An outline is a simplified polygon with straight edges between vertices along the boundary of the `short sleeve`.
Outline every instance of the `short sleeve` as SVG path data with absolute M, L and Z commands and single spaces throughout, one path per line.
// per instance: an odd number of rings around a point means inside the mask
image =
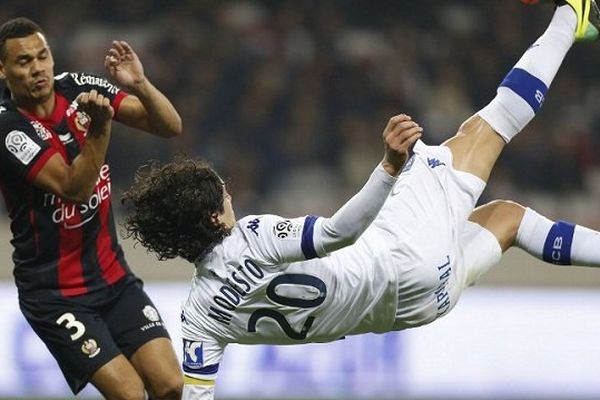
M 315 245 L 314 237 L 319 228 L 321 218 L 312 215 L 291 219 L 273 215 L 262 215 L 258 216 L 248 216 L 238 221 L 252 251 L 265 263 L 277 264 L 305 260 L 323 256 L 325 252 L 323 248 Z
M 60 74 L 56 79 L 65 81 L 65 85 L 78 87 L 78 92 L 87 92 L 95 89 L 100 94 L 109 99 L 114 110 L 117 111 L 122 101 L 128 94 L 116 85 L 108 81 L 107 79 L 90 74 L 78 72 Z
M 48 160 L 57 151 L 44 140 L 51 134 L 40 125 L 35 129 L 28 120 L 16 112 L 9 111 L 4 113 L 0 113 L 0 165 L 7 170 L 10 174 L 14 174 L 30 181 L 32 181 Z
M 219 366 L 223 357 L 224 349 L 224 345 L 212 340 L 191 340 L 183 338 L 182 366 L 185 374 L 196 379 L 209 380 L 216 380 Z

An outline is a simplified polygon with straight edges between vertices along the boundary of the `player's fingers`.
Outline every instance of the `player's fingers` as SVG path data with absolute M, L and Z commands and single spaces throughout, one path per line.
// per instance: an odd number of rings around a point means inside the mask
M 395 128 L 394 131 L 395 134 L 401 134 L 404 130 L 411 129 L 420 125 L 416 122 L 411 120 L 401 121 Z
M 423 128 L 421 126 L 417 125 L 417 126 L 412 127 L 403 131 L 399 134 L 397 138 L 399 142 L 403 142 L 405 141 L 416 134 L 421 133 L 423 132 Z
M 419 126 L 414 126 L 414 127 L 407 129 L 403 131 L 398 135 L 393 138 L 389 141 L 389 146 L 396 150 L 401 150 L 406 149 L 422 136 L 423 128 Z
M 78 95 L 76 99 L 77 103 L 83 105 L 87 104 L 89 99 L 89 93 L 87 92 L 83 92 Z
M 118 62 L 120 59 L 121 58 L 121 54 L 114 48 L 110 48 L 107 52 L 107 56 L 114 62 Z
M 101 107 L 106 116 L 108 116 L 112 117 L 113 113 L 113 110 L 110 101 L 110 99 L 102 95 L 98 97 L 98 103 L 99 107 Z
M 411 119 L 411 117 L 405 114 L 400 114 L 394 116 L 390 118 L 383 132 L 383 137 L 385 138 L 391 134 L 393 134 L 393 131 L 398 128 L 398 125 L 404 122 L 412 120 Z
M 128 43 L 129 42 L 123 41 L 119 41 L 122 47 L 126 53 L 133 53 L 133 49 L 132 48 Z
M 107 70 L 114 70 L 118 65 L 118 60 L 111 56 L 106 56 L 105 58 L 104 65 Z
M 422 137 L 423 134 L 422 131 L 418 131 L 413 134 L 400 144 L 400 147 L 401 151 L 408 151 L 411 146 L 418 140 Z
M 106 107 L 108 99 L 103 95 L 99 93 L 96 99 L 96 104 L 101 107 Z
M 399 137 L 403 135 L 406 131 L 414 128 L 420 126 L 415 121 L 409 120 L 405 120 L 398 123 L 398 124 L 388 131 L 386 136 L 391 140 L 395 140 Z
M 404 140 L 410 136 L 412 136 L 415 131 L 423 131 L 423 129 L 420 125 L 416 124 L 412 125 L 408 126 L 406 126 L 400 130 L 398 132 L 396 136 L 400 141 Z
M 423 133 L 423 132 L 422 128 L 417 130 L 412 134 L 404 141 L 403 141 L 402 145 L 407 148 L 413 145 L 416 141 L 422 137 Z
M 117 51 L 119 55 L 121 55 L 125 54 L 125 49 L 122 44 L 121 41 L 115 40 L 112 43 L 112 48 L 116 50 Z
M 394 137 L 398 136 L 402 130 L 412 127 L 416 125 L 416 122 L 412 121 L 411 117 L 405 114 L 401 114 L 393 117 L 389 119 L 388 125 L 383 132 L 383 140 L 385 141 L 394 140 Z
M 96 103 L 97 105 L 98 92 L 94 89 L 89 92 L 89 102 L 92 103 Z
M 399 114 L 390 118 L 388 125 L 391 129 L 395 127 L 399 124 L 406 121 L 410 121 L 411 117 L 405 114 Z

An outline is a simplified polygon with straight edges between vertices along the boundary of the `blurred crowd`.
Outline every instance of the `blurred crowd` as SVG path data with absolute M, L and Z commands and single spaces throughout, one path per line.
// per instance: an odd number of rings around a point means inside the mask
M 264 0 L 260 1 L 198 0 L 56 1 L 2 0 L 0 21 L 22 15 L 36 20 L 46 32 L 55 57 L 57 71 L 85 71 L 103 75 L 103 57 L 112 39 L 127 39 L 137 51 L 151 80 L 171 98 L 183 117 L 185 135 L 169 142 L 115 125 L 110 154 L 115 195 L 131 182 L 135 169 L 149 159 L 166 160 L 179 151 L 210 160 L 230 182 L 238 215 L 269 211 L 291 216 L 331 212 L 361 185 L 382 155 L 381 132 L 390 116 L 406 111 L 425 128 L 425 142 L 436 145 L 453 134 L 461 122 L 487 103 L 495 93 L 497 85 L 527 47 L 543 32 L 551 16 L 552 5 L 526 6 L 515 0 L 438 1 L 434 0 Z M 498 164 L 482 201 L 498 197 L 514 199 L 529 204 L 550 215 L 566 217 L 600 228 L 600 211 L 595 205 L 600 198 L 600 44 L 575 44 L 558 76 L 538 117 L 509 145 Z

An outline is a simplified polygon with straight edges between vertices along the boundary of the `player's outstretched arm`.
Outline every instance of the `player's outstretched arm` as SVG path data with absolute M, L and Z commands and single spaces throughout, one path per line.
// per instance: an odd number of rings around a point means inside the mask
M 330 218 L 311 216 L 292 219 L 286 219 L 276 216 L 247 216 L 240 224 L 248 232 L 254 233 L 246 235 L 248 239 L 255 242 L 253 246 L 258 257 L 262 257 L 263 261 L 279 264 L 320 257 L 354 243 L 373 221 L 383 205 L 396 181 L 396 177 L 401 171 L 409 156 L 410 147 L 422 136 L 422 128 L 407 115 L 401 114 L 390 119 L 383 133 L 384 156 L 360 191 L 349 200 Z M 263 231 L 260 235 L 257 230 Z
M 391 118 L 383 132 L 384 152 L 383 160 L 373 172 L 364 187 L 330 218 L 323 219 L 320 225 L 320 231 L 314 240 L 320 241 L 324 251 L 328 253 L 354 243 L 372 222 L 383 205 L 399 173 L 408 159 L 411 146 L 422 136 L 422 128 L 407 115 L 401 114 Z
M 112 46 L 105 57 L 104 65 L 112 79 L 120 86 L 126 89 L 131 95 L 126 97 L 121 104 L 115 117 L 117 121 L 162 137 L 172 137 L 182 134 L 182 121 L 174 106 L 148 79 L 145 75 L 143 66 L 138 56 L 129 44 L 124 41 L 113 41 Z

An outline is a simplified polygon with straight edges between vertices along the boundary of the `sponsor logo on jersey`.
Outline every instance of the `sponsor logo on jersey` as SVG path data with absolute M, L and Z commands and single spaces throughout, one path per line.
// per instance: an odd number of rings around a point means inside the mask
M 95 340 L 90 338 L 90 339 L 85 340 L 82 345 L 81 348 L 82 353 L 86 355 L 90 358 L 94 357 L 100 353 L 101 349 L 97 344 Z
M 73 141 L 74 139 L 71 133 L 69 132 L 65 133 L 67 134 L 58 134 L 59 139 L 63 144 L 67 144 Z
M 39 138 L 46 141 L 50 139 L 52 135 L 51 134 L 49 130 L 41 123 L 40 122 L 35 120 L 31 120 L 30 122 Z
M 42 148 L 22 131 L 13 130 L 6 136 L 5 145 L 9 152 L 15 156 L 19 161 L 25 165 L 28 165 L 39 152 Z
M 253 232 L 257 237 L 258 235 L 258 230 L 260 222 L 260 218 L 256 218 L 248 222 L 248 225 L 245 227 L 248 229 Z
M 203 343 L 196 341 L 191 341 L 183 338 L 183 362 L 184 366 L 190 369 L 201 369 L 204 363 L 203 356 Z
M 188 323 L 187 318 L 185 314 L 184 310 L 182 310 L 180 316 L 180 321 L 185 324 L 187 324 Z
M 287 240 L 292 239 L 296 239 L 301 237 L 303 225 L 299 223 L 292 222 L 291 220 L 282 220 L 276 224 L 273 228 L 273 233 L 277 238 Z
M 95 86 L 103 88 L 106 88 L 106 91 L 111 94 L 115 94 L 119 91 L 118 87 L 112 84 L 105 79 L 81 73 L 70 73 L 71 76 L 77 85 L 81 86 L 88 85 Z
M 446 164 L 438 159 L 436 158 L 432 158 L 428 157 L 427 160 L 428 165 L 433 169 L 439 166 L 445 166 Z
M 50 207 L 54 208 L 51 216 L 54 223 L 63 225 L 65 229 L 75 229 L 79 228 L 92 220 L 97 213 L 101 204 L 110 199 L 111 191 L 111 180 L 109 167 L 106 163 L 101 168 L 94 192 L 89 199 L 87 203 L 81 204 L 76 204 L 68 202 L 53 194 L 49 193 L 44 194 L 43 207 Z
M 87 133 L 91 120 L 91 119 L 87 113 L 80 111 L 78 111 L 74 119 L 74 122 L 78 130 L 82 132 Z

